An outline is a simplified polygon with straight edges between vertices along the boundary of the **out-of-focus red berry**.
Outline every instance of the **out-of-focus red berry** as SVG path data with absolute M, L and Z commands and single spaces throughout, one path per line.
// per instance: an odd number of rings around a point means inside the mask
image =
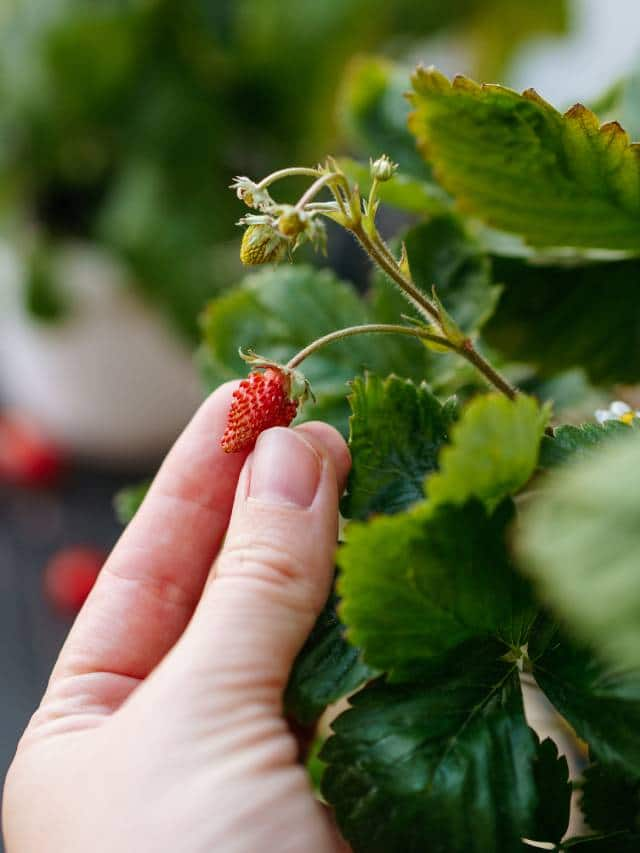
M 0 416 L 0 482 L 34 487 L 51 485 L 59 478 L 63 465 L 63 456 L 59 448 L 45 436 L 39 428 L 29 419 L 21 414 L 13 412 L 2 412 Z
M 106 559 L 106 553 L 99 549 L 86 546 L 70 546 L 62 549 L 55 554 L 44 569 L 44 592 L 49 603 L 60 613 L 71 615 L 79 611 L 91 590 Z

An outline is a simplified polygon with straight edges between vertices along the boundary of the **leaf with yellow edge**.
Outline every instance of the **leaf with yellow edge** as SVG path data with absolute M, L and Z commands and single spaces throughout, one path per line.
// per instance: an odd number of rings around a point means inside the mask
M 419 67 L 412 77 L 413 93 L 409 96 L 414 108 L 408 121 L 423 153 L 430 162 L 443 186 L 455 196 L 460 208 L 479 217 L 496 228 L 522 235 L 531 245 L 640 251 L 640 145 L 630 143 L 629 137 L 616 121 L 601 126 L 595 114 L 578 103 L 563 115 L 531 89 L 522 94 L 495 84 L 479 84 L 459 75 L 452 83 L 437 70 Z

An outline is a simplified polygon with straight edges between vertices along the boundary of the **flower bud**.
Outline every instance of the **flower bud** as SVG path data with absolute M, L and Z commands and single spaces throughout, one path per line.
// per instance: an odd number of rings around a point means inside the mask
M 277 221 L 277 228 L 282 235 L 288 238 L 293 238 L 299 235 L 305 231 L 309 224 L 309 219 L 308 215 L 292 206 L 286 206 Z
M 385 182 L 391 179 L 394 175 L 398 168 L 398 164 L 394 164 L 386 154 L 384 154 L 375 161 L 370 160 L 370 172 L 372 178 L 380 182 Z
M 286 253 L 289 242 L 269 224 L 253 224 L 246 228 L 243 237 L 240 252 L 240 259 L 244 265 L 259 265 L 267 263 L 277 263 L 281 261 Z

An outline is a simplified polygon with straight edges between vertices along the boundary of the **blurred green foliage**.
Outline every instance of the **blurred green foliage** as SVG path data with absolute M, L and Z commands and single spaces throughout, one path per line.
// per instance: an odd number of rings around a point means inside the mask
M 5 233 L 35 231 L 45 238 L 98 239 L 127 260 L 139 289 L 164 307 L 180 330 L 195 336 L 197 315 L 204 301 L 236 276 L 234 224 L 239 208 L 226 186 L 236 173 L 262 174 L 285 163 L 315 161 L 333 147 L 336 137 L 334 101 L 349 56 L 388 44 L 399 54 L 413 41 L 455 23 L 470 24 L 498 0 L 451 0 L 445 7 L 435 0 L 299 0 L 293 4 L 267 0 L 66 0 L 5 0 L 0 11 L 0 217 Z

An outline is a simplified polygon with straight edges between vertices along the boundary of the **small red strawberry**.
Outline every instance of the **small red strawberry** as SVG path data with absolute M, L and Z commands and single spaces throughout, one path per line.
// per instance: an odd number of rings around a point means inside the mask
M 91 590 L 106 559 L 106 554 L 98 549 L 86 546 L 71 546 L 62 549 L 56 553 L 46 566 L 43 579 L 45 596 L 51 605 L 62 614 L 72 615 L 80 610 Z
M 263 373 L 254 369 L 234 393 L 228 416 L 226 429 L 221 441 L 224 452 L 231 453 L 251 448 L 262 431 L 275 426 L 289 426 L 297 413 L 298 399 L 291 399 L 291 390 L 292 382 L 290 373 L 275 366 L 266 368 Z

